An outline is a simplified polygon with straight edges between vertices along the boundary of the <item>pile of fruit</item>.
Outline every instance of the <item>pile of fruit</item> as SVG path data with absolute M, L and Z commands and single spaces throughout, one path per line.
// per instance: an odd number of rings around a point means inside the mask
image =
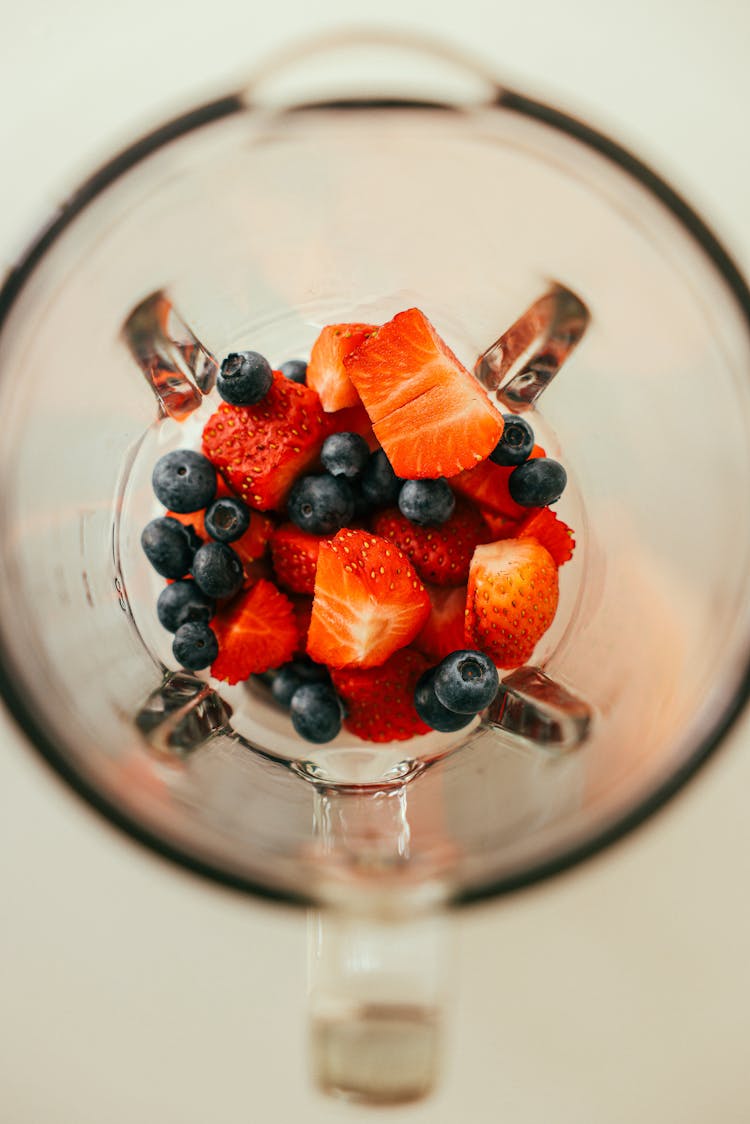
M 261 675 L 303 739 L 327 742 L 344 726 L 364 740 L 382 742 L 462 728 L 491 703 L 498 689 L 498 670 L 524 664 L 556 616 L 559 567 L 573 556 L 572 531 L 549 509 L 566 487 L 566 470 L 535 444 L 533 431 L 523 416 L 499 413 L 473 375 L 462 366 L 421 311 L 410 308 L 383 325 L 345 324 L 324 327 L 307 362 L 292 359 L 275 372 L 260 354 L 250 351 L 228 355 L 216 380 L 222 403 L 203 428 L 202 452 L 184 448 L 165 454 L 154 467 L 152 487 L 168 513 L 149 522 L 142 535 L 143 550 L 158 573 L 169 580 L 156 603 L 160 623 L 174 634 L 173 652 L 178 664 L 232 685 Z

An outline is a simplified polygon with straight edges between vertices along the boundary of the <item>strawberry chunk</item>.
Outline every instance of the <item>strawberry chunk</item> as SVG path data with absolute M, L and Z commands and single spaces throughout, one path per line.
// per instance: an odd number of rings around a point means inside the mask
M 329 432 L 329 424 L 316 393 L 307 386 L 288 380 L 278 372 L 274 372 L 272 385 L 265 397 L 254 406 L 234 406 L 224 402 L 205 425 L 203 433 L 203 452 L 219 471 L 233 491 L 251 506 L 262 511 L 282 506 L 294 480 L 317 460 L 324 440 Z
M 532 509 L 519 526 L 518 537 L 534 539 L 547 549 L 558 567 L 571 559 L 576 545 L 572 530 L 548 507 Z
M 267 516 L 253 510 L 250 516 L 250 523 L 248 528 L 242 536 L 230 544 L 233 550 L 238 554 L 246 568 L 263 556 L 275 530 L 275 522 Z
M 282 586 L 294 593 L 313 595 L 314 590 L 319 547 L 324 537 L 310 534 L 290 522 L 281 525 L 275 532 L 271 541 L 271 554 L 277 579 Z
M 454 475 L 475 465 L 490 454 L 502 434 L 503 420 L 476 379 L 459 362 L 420 310 L 413 308 L 399 314 L 377 330 L 345 359 L 344 365 L 371 418 L 375 435 L 387 454 L 396 474 L 405 478 L 434 478 Z
M 465 630 L 465 613 L 467 594 L 467 585 L 452 587 L 426 586 L 431 604 L 431 612 L 424 627 L 413 643 L 413 647 L 425 655 L 432 664 L 438 663 L 452 652 L 466 647 Z
M 290 598 L 298 632 L 298 639 L 294 655 L 306 655 L 307 645 L 307 640 L 312 612 L 313 598 L 304 596 L 295 596 Z
M 485 652 L 502 668 L 515 668 L 527 662 L 539 640 L 552 623 L 557 609 L 559 593 L 557 567 L 549 552 L 533 538 L 505 540 L 481 546 L 476 549 L 470 569 L 466 607 L 466 636 L 471 645 Z
M 333 412 L 360 404 L 359 395 L 344 367 L 345 358 L 362 343 L 376 329 L 373 325 L 357 323 L 325 326 L 313 345 L 307 370 L 307 385 L 316 391 L 326 412 Z
M 476 545 L 487 540 L 486 528 L 480 515 L 469 503 L 459 501 L 452 516 L 439 526 L 420 526 L 410 521 L 396 508 L 387 509 L 376 516 L 373 523 L 373 530 L 396 545 L 409 559 L 423 581 L 442 586 L 452 586 L 465 583 L 468 577 L 471 559 Z
M 214 678 L 233 684 L 246 680 L 250 675 L 278 667 L 292 658 L 298 643 L 298 630 L 291 602 L 272 582 L 261 578 L 246 592 L 242 593 L 221 609 L 212 620 L 211 625 L 219 643 L 219 653 L 210 670 Z
M 352 432 L 358 434 L 366 441 L 371 452 L 379 448 L 379 443 L 374 434 L 371 421 L 363 405 L 359 401 L 357 405 L 336 411 L 329 416 L 330 432 Z
M 321 543 L 318 559 L 312 615 L 308 637 L 308 653 L 317 661 L 333 667 L 371 667 L 383 664 L 395 651 L 411 642 L 422 628 L 430 612 L 430 602 L 426 590 L 405 555 L 385 539 L 365 531 L 341 529 L 334 538 Z
M 519 521 L 527 515 L 529 509 L 518 504 L 511 498 L 508 483 L 509 478 L 515 466 L 500 466 L 487 459 L 475 467 L 459 474 L 451 479 L 451 486 L 454 491 L 474 501 L 483 513 L 503 516 L 510 520 Z M 529 459 L 546 456 L 544 450 L 539 446 L 534 446 Z
M 347 714 L 343 725 L 359 737 L 372 742 L 380 743 L 403 740 L 428 733 L 430 728 L 420 719 L 415 709 L 413 699 L 416 682 L 428 666 L 427 659 L 409 647 L 398 651 L 379 667 L 363 669 L 332 669 L 331 674 L 334 687 L 346 704 Z

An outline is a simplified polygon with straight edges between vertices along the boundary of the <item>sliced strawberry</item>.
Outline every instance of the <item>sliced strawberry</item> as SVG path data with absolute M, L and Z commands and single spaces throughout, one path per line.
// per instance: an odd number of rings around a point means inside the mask
M 277 528 L 271 540 L 271 552 L 275 573 L 280 584 L 292 592 L 313 595 L 318 554 L 323 537 L 311 534 L 288 522 Z
M 229 544 L 241 559 L 245 568 L 263 556 L 275 530 L 275 523 L 271 518 L 252 509 L 250 517 L 250 523 L 247 530 L 240 538 Z
M 298 642 L 298 630 L 290 600 L 271 582 L 261 578 L 251 589 L 235 598 L 220 610 L 210 623 L 219 643 L 219 653 L 211 668 L 211 675 L 232 685 L 245 680 L 251 675 L 278 667 L 292 658 Z
M 333 667 L 373 667 L 384 663 L 396 650 L 407 645 L 421 630 L 430 612 L 430 601 L 422 583 L 406 557 L 387 540 L 365 531 L 343 529 L 332 539 L 320 544 L 312 616 L 308 637 L 308 653 L 317 661 Z
M 311 597 L 299 596 L 290 597 L 298 632 L 298 640 L 295 655 L 302 655 L 306 653 L 307 647 L 307 640 L 312 611 L 313 600 Z
M 431 663 L 437 663 L 452 652 L 466 647 L 465 630 L 465 611 L 467 595 L 466 585 L 455 587 L 426 586 L 431 604 L 431 613 L 423 629 L 413 642 L 413 647 L 424 654 Z
M 414 308 L 401 313 L 377 330 L 346 358 L 345 367 L 372 420 L 375 435 L 386 452 L 396 474 L 405 478 L 431 478 L 454 475 L 475 465 L 489 455 L 502 434 L 503 420 L 479 383 L 459 362 L 420 310 Z
M 485 461 L 473 468 L 463 472 L 451 479 L 451 486 L 454 491 L 471 499 L 484 512 L 503 516 L 512 520 L 520 520 L 526 516 L 528 509 L 519 505 L 511 498 L 508 485 L 508 479 L 515 466 L 500 466 L 489 460 Z M 544 449 L 535 445 L 529 459 L 546 455 Z
M 307 385 L 316 391 L 326 412 L 332 412 L 360 404 L 359 396 L 344 367 L 344 359 L 376 329 L 373 325 L 357 323 L 325 326 L 313 345 L 307 370 Z
M 507 515 L 494 513 L 485 509 L 482 513 L 482 517 L 488 532 L 488 541 L 495 541 L 506 538 L 518 537 L 519 529 L 522 522 Z
M 361 402 L 354 406 L 339 410 L 329 415 L 330 432 L 352 432 L 362 436 L 372 452 L 379 447 L 379 443 L 373 432 L 372 424 L 366 410 Z
M 344 724 L 348 730 L 365 740 L 379 743 L 403 740 L 428 733 L 430 729 L 419 717 L 414 707 L 413 698 L 416 682 L 428 666 L 427 660 L 419 653 L 409 648 L 398 651 L 379 667 L 351 669 L 334 669 L 331 673 L 334 687 L 345 703 L 347 712 Z
M 275 371 L 272 385 L 267 395 L 257 405 L 237 407 L 224 402 L 207 422 L 203 432 L 203 452 L 220 472 L 233 491 L 252 507 L 263 511 L 281 506 L 295 479 L 317 460 L 323 442 L 329 431 L 328 422 L 316 393 L 307 386 L 289 380 Z
M 531 509 L 519 526 L 518 537 L 534 539 L 547 549 L 558 567 L 571 559 L 576 545 L 572 530 L 548 507 Z
M 471 564 L 466 607 L 466 636 L 471 645 L 485 652 L 502 668 L 515 668 L 528 661 L 537 643 L 553 621 L 558 605 L 558 577 L 555 562 L 547 550 L 532 538 L 505 540 L 477 547 Z
M 420 526 L 411 522 L 397 508 L 390 508 L 376 515 L 372 525 L 375 532 L 395 544 L 409 559 L 423 581 L 442 586 L 451 586 L 465 583 L 468 577 L 470 562 L 475 548 L 478 544 L 487 540 L 486 528 L 478 511 L 465 501 L 459 501 L 452 516 L 444 523 L 436 527 Z

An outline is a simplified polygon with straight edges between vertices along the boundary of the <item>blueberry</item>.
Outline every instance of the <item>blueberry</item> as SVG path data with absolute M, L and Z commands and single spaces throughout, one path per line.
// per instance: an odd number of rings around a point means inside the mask
M 462 714 L 477 714 L 491 703 L 497 693 L 499 682 L 497 670 L 491 659 L 483 653 L 475 650 L 457 650 L 446 656 L 434 670 L 433 688 L 438 701 L 450 711 Z
M 191 670 L 199 670 L 209 666 L 217 657 L 219 648 L 217 638 L 207 624 L 197 621 L 188 621 L 180 626 L 175 633 L 172 648 L 174 657 L 182 667 Z
M 159 517 L 150 521 L 143 530 L 141 537 L 142 547 L 151 564 L 160 575 L 170 578 L 181 578 L 189 571 L 195 552 L 188 530 L 176 519 L 169 517 Z
M 289 519 L 302 529 L 314 534 L 324 535 L 333 534 L 352 521 L 355 508 L 354 496 L 351 485 L 345 478 L 322 474 L 301 477 L 293 486 L 287 501 Z
M 187 449 L 179 449 L 165 454 L 157 461 L 152 474 L 152 486 L 157 497 L 162 504 L 169 509 L 180 514 L 193 512 L 203 509 L 213 500 L 216 490 L 216 472 L 210 461 L 200 453 Z
M 251 513 L 246 504 L 234 497 L 221 497 L 213 502 L 206 512 L 205 519 L 205 527 L 208 534 L 215 540 L 223 542 L 233 542 L 242 536 L 249 528 Z
M 279 370 L 287 379 L 294 382 L 303 384 L 306 382 L 307 370 L 307 363 L 303 360 L 297 359 L 293 359 L 287 361 L 280 365 Z
M 550 458 L 536 458 L 527 461 L 513 470 L 508 478 L 508 486 L 512 499 L 522 507 L 545 506 L 558 500 L 563 493 L 567 480 L 566 471 L 560 463 Z
M 342 717 L 342 708 L 337 696 L 330 685 L 323 683 L 307 683 L 298 687 L 291 697 L 290 710 L 292 723 L 296 732 L 304 739 L 312 742 L 321 743 L 331 741 L 340 732 Z
M 357 476 L 363 471 L 369 460 L 369 448 L 364 438 L 353 432 L 340 432 L 330 435 L 324 442 L 321 452 L 321 461 L 324 467 L 331 475 L 352 478 Z
M 266 396 L 273 382 L 273 373 L 269 363 L 262 355 L 252 350 L 236 353 L 230 353 L 222 362 L 216 385 L 220 396 L 228 403 L 239 406 L 256 404 Z
M 157 615 L 162 626 L 170 632 L 176 632 L 179 627 L 188 622 L 196 621 L 207 623 L 215 613 L 215 605 L 212 599 L 202 592 L 193 579 L 173 581 L 162 590 L 157 601 Z
M 398 498 L 398 506 L 404 517 L 417 524 L 434 526 L 444 523 L 452 515 L 455 508 L 455 496 L 446 480 L 440 479 L 409 480 L 402 485 Z
M 231 597 L 239 590 L 243 581 L 243 568 L 239 557 L 229 546 L 220 542 L 210 542 L 203 544 L 196 552 L 193 560 L 192 574 L 201 590 L 210 597 L 219 598 Z
M 284 665 L 278 669 L 271 685 L 271 692 L 275 700 L 285 708 L 289 708 L 292 697 L 298 688 L 305 683 L 320 682 L 330 683 L 329 673 L 324 666 L 310 661 L 297 660 Z
M 472 721 L 473 716 L 469 714 L 457 713 L 448 709 L 440 702 L 435 693 L 434 688 L 435 669 L 431 668 L 424 672 L 417 682 L 414 695 L 414 705 L 420 718 L 433 729 L 442 732 L 452 732 L 461 729 Z
M 370 503 L 364 494 L 361 484 L 361 479 L 355 479 L 351 484 L 352 492 L 354 499 L 354 507 L 353 522 L 364 522 L 369 516 L 371 511 L 371 507 Z
M 377 450 L 371 454 L 362 474 L 361 481 L 362 492 L 364 496 L 371 504 L 380 505 L 389 505 L 396 502 L 403 482 L 395 473 L 384 451 Z
M 525 419 L 515 414 L 503 414 L 504 429 L 500 440 L 488 458 L 500 466 L 520 465 L 527 460 L 533 449 L 535 441 L 533 429 Z

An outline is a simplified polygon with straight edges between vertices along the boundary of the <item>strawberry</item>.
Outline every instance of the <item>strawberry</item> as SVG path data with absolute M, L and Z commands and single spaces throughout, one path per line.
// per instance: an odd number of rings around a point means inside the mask
M 357 323 L 325 326 L 313 345 L 307 370 L 307 386 L 316 391 L 326 412 L 333 412 L 360 404 L 360 398 L 344 367 L 344 361 L 347 355 L 359 346 L 376 329 L 373 325 Z
M 528 513 L 528 509 L 519 505 L 511 498 L 508 485 L 508 479 L 515 466 L 500 466 L 489 460 L 485 460 L 480 464 L 452 478 L 450 483 L 454 491 L 473 500 L 483 513 L 488 512 L 514 520 L 520 520 Z M 539 446 L 534 446 L 529 459 L 546 456 L 544 450 Z
M 571 559 L 576 545 L 572 530 L 548 507 L 530 509 L 525 519 L 521 522 L 517 533 L 519 538 L 533 538 L 547 549 L 558 567 Z
M 506 538 L 514 537 L 518 537 L 519 529 L 521 525 L 521 521 L 514 519 L 507 515 L 495 513 L 485 509 L 482 512 L 482 517 L 488 532 L 487 541 L 495 541 Z
M 479 513 L 469 504 L 459 501 L 452 516 L 439 526 L 420 526 L 410 521 L 396 508 L 387 509 L 375 516 L 372 526 L 376 533 L 394 543 L 408 558 L 423 581 L 442 586 L 458 585 L 466 582 L 472 555 L 476 546 L 487 539 L 486 529 Z
M 219 471 L 233 491 L 251 506 L 263 511 L 281 506 L 295 479 L 317 460 L 323 442 L 329 431 L 328 422 L 315 392 L 306 386 L 287 379 L 278 372 L 274 372 L 272 385 L 265 397 L 254 406 L 234 406 L 224 402 L 207 422 L 203 432 L 203 452 Z
M 219 642 L 219 653 L 211 668 L 212 677 L 232 684 L 245 680 L 252 674 L 275 668 L 290 660 L 298 644 L 298 630 L 291 602 L 273 583 L 261 578 L 247 591 L 240 594 L 217 612 L 210 625 Z
M 275 573 L 280 584 L 292 592 L 313 595 L 318 554 L 323 538 L 305 531 L 288 521 L 276 529 L 271 540 L 271 552 Z
M 312 615 L 308 638 L 308 653 L 317 661 L 333 667 L 372 667 L 382 664 L 398 649 L 407 645 L 421 630 L 430 612 L 430 601 L 425 589 L 405 555 L 386 540 L 376 535 L 361 530 L 340 530 L 334 538 L 320 543 Z
M 299 596 L 295 596 L 290 598 L 298 632 L 298 640 L 295 655 L 305 655 L 307 647 L 307 640 L 312 611 L 313 601 L 311 597 Z
M 262 557 L 274 533 L 275 524 L 271 518 L 259 512 L 252 510 L 250 518 L 250 524 L 244 534 L 238 539 L 229 544 L 239 556 L 247 570 L 248 566 Z
M 380 446 L 374 434 L 369 416 L 363 405 L 359 401 L 358 404 L 335 412 L 329 415 L 330 432 L 353 432 L 363 437 L 372 452 Z
M 333 669 L 331 673 L 333 684 L 338 694 L 345 702 L 347 713 L 344 726 L 360 738 L 373 742 L 399 741 L 428 733 L 430 728 L 420 719 L 415 709 L 413 699 L 416 682 L 428 666 L 426 658 L 408 647 L 396 652 L 379 667 L 350 669 Z
M 405 478 L 434 478 L 454 475 L 475 465 L 490 454 L 502 434 L 503 420 L 476 379 L 462 366 L 420 310 L 413 308 L 399 314 L 372 334 L 345 358 L 344 365 L 372 420 L 375 435 L 387 454 L 396 474 Z
M 466 608 L 466 635 L 469 645 L 485 652 L 502 668 L 515 668 L 528 661 L 537 643 L 553 621 L 558 603 L 558 582 L 557 567 L 549 552 L 532 538 L 515 538 L 480 546 L 475 551 L 470 570 Z
M 466 647 L 465 630 L 465 611 L 467 595 L 466 585 L 455 587 L 426 586 L 431 604 L 431 613 L 425 625 L 413 643 L 414 648 L 424 654 L 431 663 L 437 663 L 452 652 Z

